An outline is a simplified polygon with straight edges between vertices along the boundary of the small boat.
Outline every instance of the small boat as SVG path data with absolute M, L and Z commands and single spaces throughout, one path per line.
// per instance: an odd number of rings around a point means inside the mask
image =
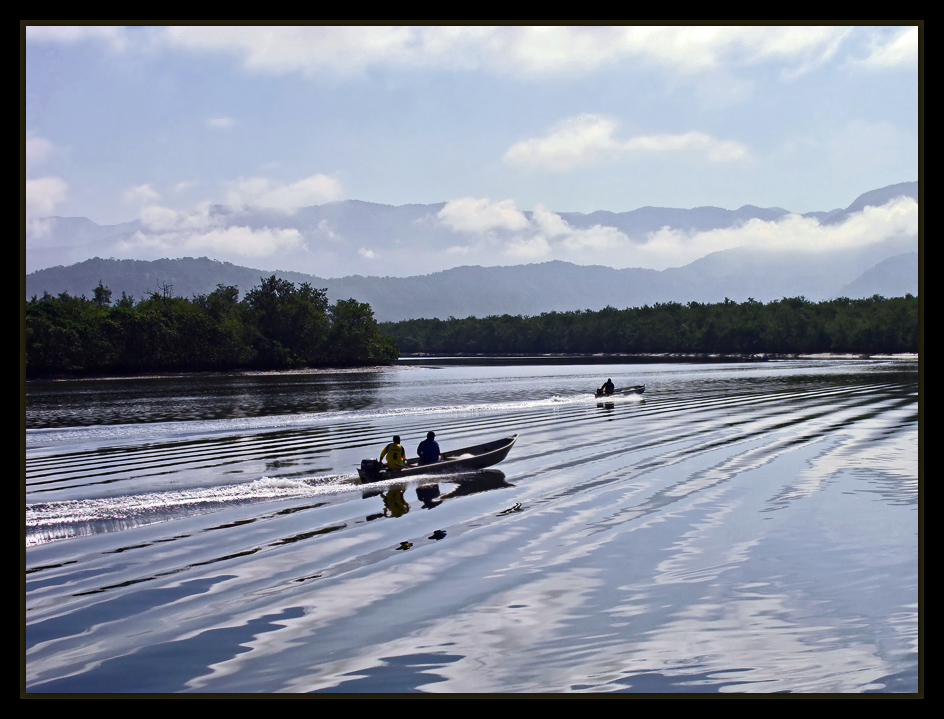
M 421 465 L 418 458 L 409 459 L 406 466 L 399 470 L 390 470 L 376 459 L 364 459 L 358 469 L 358 473 L 362 482 L 372 482 L 415 475 L 476 470 L 489 467 L 502 461 L 507 455 L 518 438 L 516 434 L 508 437 L 473 446 L 440 453 L 442 458 L 438 463 Z
M 595 392 L 595 397 L 604 397 L 622 396 L 636 394 L 641 394 L 645 391 L 646 387 L 645 385 L 637 385 L 629 387 L 616 389 L 608 395 L 598 388 Z

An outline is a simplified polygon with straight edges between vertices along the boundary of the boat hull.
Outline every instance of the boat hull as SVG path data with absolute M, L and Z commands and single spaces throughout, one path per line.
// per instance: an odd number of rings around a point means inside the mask
M 635 394 L 641 394 L 645 391 L 646 385 L 637 385 L 631 387 L 616 389 L 611 394 L 606 394 L 600 390 L 596 390 L 595 395 L 597 398 L 602 397 L 608 397 L 623 396 Z
M 432 464 L 420 465 L 417 457 L 409 459 L 406 467 L 397 471 L 384 468 L 378 468 L 379 463 L 373 460 L 365 460 L 357 471 L 362 482 L 374 482 L 417 475 L 449 473 L 487 468 L 504 460 L 517 440 L 518 434 L 512 436 L 486 443 L 442 453 L 442 461 Z

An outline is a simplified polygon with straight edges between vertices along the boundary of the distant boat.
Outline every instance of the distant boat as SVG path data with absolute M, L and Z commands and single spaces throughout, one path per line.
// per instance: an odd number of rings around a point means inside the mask
M 390 470 L 376 459 L 364 459 L 358 469 L 358 473 L 362 482 L 373 482 L 415 475 L 455 472 L 482 469 L 498 463 L 505 459 L 518 438 L 517 434 L 508 437 L 473 446 L 441 453 L 442 459 L 436 463 L 420 465 L 418 458 L 411 458 L 402 470 Z
M 595 392 L 595 397 L 605 397 L 622 396 L 634 394 L 641 394 L 646 390 L 646 385 L 636 385 L 630 387 L 615 389 L 612 393 L 607 394 L 599 388 Z

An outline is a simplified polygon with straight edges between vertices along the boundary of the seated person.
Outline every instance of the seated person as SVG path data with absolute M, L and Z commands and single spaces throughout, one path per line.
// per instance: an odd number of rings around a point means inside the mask
M 420 464 L 423 465 L 439 462 L 441 458 L 439 444 L 434 440 L 435 433 L 431 431 L 427 433 L 427 438 L 418 445 L 417 450 Z
M 380 455 L 380 461 L 383 462 L 385 455 L 387 458 L 387 467 L 392 470 L 401 470 L 406 464 L 406 457 L 405 452 L 400 443 L 400 437 L 395 435 L 392 442 L 384 447 Z
M 603 385 L 600 389 L 600 392 L 605 395 L 609 395 L 613 394 L 615 388 L 613 383 L 611 379 L 608 379 Z

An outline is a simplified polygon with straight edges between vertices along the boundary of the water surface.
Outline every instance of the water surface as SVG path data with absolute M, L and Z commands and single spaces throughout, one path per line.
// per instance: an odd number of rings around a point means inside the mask
M 904 360 L 799 360 L 756 363 L 594 363 L 563 359 L 459 360 L 424 358 L 377 370 L 35 383 L 27 387 L 26 480 L 25 672 L 27 692 L 328 692 L 521 693 L 918 692 L 918 363 Z M 518 442 L 505 462 L 481 472 L 361 486 L 354 467 L 399 433 L 410 454 L 430 429 L 446 450 L 517 434 Z M 646 394 L 600 403 L 590 393 L 609 376 L 618 386 L 645 383 Z

